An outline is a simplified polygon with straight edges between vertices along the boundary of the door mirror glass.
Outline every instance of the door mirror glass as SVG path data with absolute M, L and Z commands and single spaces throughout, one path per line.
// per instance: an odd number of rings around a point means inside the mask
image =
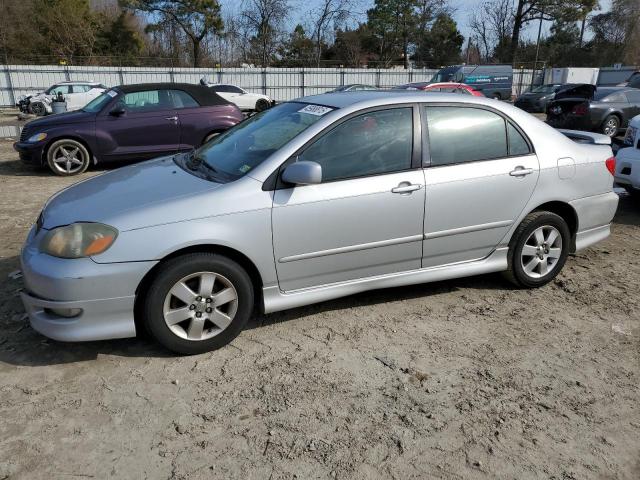
M 118 103 L 110 110 L 109 115 L 114 116 L 119 116 L 124 115 L 126 111 L 123 104 L 122 103 Z
M 312 161 L 299 161 L 301 162 L 296 162 L 286 167 L 282 175 L 282 180 L 287 183 L 297 185 L 302 185 L 319 184 L 322 180 L 322 168 L 320 164 Z

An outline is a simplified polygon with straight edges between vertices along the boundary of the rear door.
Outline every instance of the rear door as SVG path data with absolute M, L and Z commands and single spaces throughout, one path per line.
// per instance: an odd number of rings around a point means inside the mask
M 107 108 L 98 116 L 96 126 L 96 138 L 99 146 L 100 160 L 121 160 L 126 159 L 139 160 L 173 153 L 179 150 L 180 140 L 180 126 L 177 112 L 170 99 L 169 90 L 159 89 L 128 93 L 120 97 L 118 102 L 124 109 L 124 113 L 120 115 L 112 115 L 108 112 L 113 108 Z
M 532 194 L 539 175 L 538 159 L 521 130 L 495 110 L 481 106 L 432 104 L 422 107 L 424 131 L 425 173 L 426 193 L 423 256 L 422 267 L 429 267 L 484 258 L 494 250 L 523 210 Z
M 630 90 L 625 92 L 625 94 L 629 103 L 629 111 L 630 113 L 628 117 L 628 122 L 635 116 L 640 114 L 640 89 L 638 90 Z

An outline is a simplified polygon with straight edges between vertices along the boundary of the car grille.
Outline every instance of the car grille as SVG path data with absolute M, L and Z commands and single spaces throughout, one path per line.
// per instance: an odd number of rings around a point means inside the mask
M 23 127 L 21 132 L 20 135 L 20 139 L 19 137 L 20 142 L 24 142 L 28 137 L 28 129 L 25 127 Z

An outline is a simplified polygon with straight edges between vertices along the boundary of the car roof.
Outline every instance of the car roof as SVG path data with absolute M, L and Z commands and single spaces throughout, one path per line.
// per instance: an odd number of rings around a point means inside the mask
M 162 90 L 167 89 L 184 91 L 190 95 L 202 106 L 226 105 L 231 103 L 221 97 L 212 89 L 207 86 L 196 84 L 163 82 L 165 83 L 149 83 L 122 85 L 113 88 L 125 94 L 139 92 L 149 90 Z
M 64 82 L 59 82 L 54 85 L 74 85 L 78 84 L 95 85 L 100 85 L 100 82 L 88 81 L 62 81 Z
M 431 92 L 427 95 L 424 91 L 406 90 L 367 90 L 363 91 L 353 91 L 333 93 L 327 93 L 302 97 L 291 101 L 296 102 L 315 104 L 327 106 L 334 108 L 342 108 L 359 105 L 363 108 L 400 103 L 425 102 L 425 101 L 432 102 L 437 101 L 444 102 L 485 104 L 495 106 L 499 101 L 488 99 L 484 97 L 478 97 L 449 93 Z

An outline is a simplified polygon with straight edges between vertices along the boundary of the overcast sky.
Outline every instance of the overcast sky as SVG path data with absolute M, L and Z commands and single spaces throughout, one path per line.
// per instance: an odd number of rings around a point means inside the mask
M 469 15 L 483 3 L 477 0 L 450 0 L 449 5 L 455 9 L 453 16 L 457 23 L 459 29 L 466 39 L 471 33 L 468 26 Z M 314 5 L 318 5 L 321 0 L 290 0 L 290 4 L 292 8 L 291 21 L 291 30 L 298 23 L 305 24 L 305 15 Z M 353 0 L 357 3 L 355 8 L 357 11 L 356 20 L 362 21 L 366 20 L 366 10 L 373 6 L 375 0 Z M 223 12 L 238 12 L 241 8 L 241 0 L 219 0 L 223 8 Z M 537 34 L 538 23 L 534 22 L 527 27 L 523 34 L 524 38 L 534 38 Z M 611 4 L 611 0 L 600 0 L 600 4 L 605 11 L 609 9 Z M 543 32 L 548 32 L 550 22 L 543 22 Z

